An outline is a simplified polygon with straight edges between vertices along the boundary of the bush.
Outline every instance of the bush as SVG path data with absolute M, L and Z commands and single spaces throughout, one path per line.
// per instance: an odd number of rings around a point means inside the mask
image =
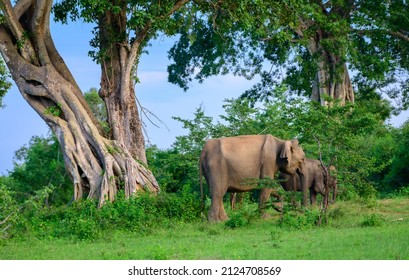
M 231 215 L 230 219 L 225 222 L 225 225 L 226 227 L 234 229 L 235 228 L 239 228 L 248 225 L 250 222 L 248 218 L 244 215 L 241 213 L 235 213 Z
M 300 213 L 297 211 L 285 211 L 281 217 L 281 218 L 278 223 L 280 227 L 291 229 L 303 229 L 303 230 L 312 228 L 317 225 L 320 219 L 321 213 L 322 212 L 318 209 L 305 209 L 305 213 Z
M 200 204 L 198 199 L 191 191 L 189 186 L 184 186 L 178 194 L 170 194 L 163 192 L 156 196 L 148 194 L 139 194 L 130 198 L 125 198 L 124 192 L 120 191 L 114 202 L 107 202 L 99 209 L 97 201 L 89 199 L 77 201 L 68 206 L 50 207 L 46 206 L 44 197 L 52 192 L 52 190 L 45 191 L 24 204 L 19 220 L 14 231 L 15 235 L 22 237 L 30 235 L 42 239 L 66 238 L 74 240 L 92 240 L 101 237 L 104 231 L 119 230 L 137 232 L 141 234 L 146 234 L 157 228 L 166 227 L 178 222 L 190 222 L 196 220 L 200 217 Z M 3 199 L 9 196 L 2 195 Z M 10 202 L 6 204 L 10 206 Z
M 63 159 L 57 139 L 53 136 L 45 137 L 32 137 L 29 144 L 19 149 L 15 154 L 15 164 L 13 169 L 10 173 L 9 179 L 12 180 L 10 187 L 16 191 L 16 198 L 20 204 L 32 196 L 35 196 L 37 191 L 41 190 L 46 186 L 50 187 L 57 186 L 47 198 L 46 203 L 52 205 L 64 205 L 71 199 L 73 192 L 72 183 L 67 174 Z
M 363 227 L 376 227 L 381 226 L 384 224 L 385 220 L 383 216 L 379 214 L 373 213 L 375 214 L 370 214 L 365 216 L 363 221 L 362 221 L 360 225 Z
M 0 239 L 6 239 L 10 237 L 10 233 L 13 229 L 17 222 L 18 218 L 18 214 L 19 208 L 17 203 L 14 197 L 14 192 L 9 189 L 4 185 L 0 184 Z
M 259 211 L 251 206 L 250 204 L 246 203 L 244 203 L 239 209 L 239 210 L 230 214 L 230 218 L 229 220 L 225 222 L 225 226 L 229 228 L 237 228 L 246 226 L 250 224 L 256 219 L 259 217 Z
M 95 239 L 101 236 L 101 227 L 97 224 L 95 220 L 87 218 L 81 218 L 63 220 L 60 224 L 60 226 L 55 229 L 52 235 L 54 237 L 66 237 L 77 240 L 90 240 Z
M 402 198 L 409 197 L 409 186 L 405 186 L 391 193 L 386 196 L 388 198 Z

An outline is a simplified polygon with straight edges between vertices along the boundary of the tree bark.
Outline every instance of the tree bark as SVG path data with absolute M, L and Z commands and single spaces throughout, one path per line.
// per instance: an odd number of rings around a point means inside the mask
M 110 11 L 106 11 L 104 16 L 99 21 L 99 33 L 101 57 L 101 68 L 102 76 L 99 94 L 103 98 L 107 108 L 108 118 L 110 125 L 112 138 L 125 146 L 134 158 L 145 164 L 147 163 L 145 151 L 145 144 L 142 125 L 136 100 L 133 81 L 135 60 L 132 56 L 133 52 L 139 53 L 139 44 L 135 45 L 131 47 L 128 42 L 129 41 L 126 35 L 126 4 L 124 1 L 122 11 L 118 13 L 114 13 Z M 137 36 L 145 36 L 142 33 Z M 116 37 L 116 40 L 111 39 Z
M 74 183 L 74 199 L 79 199 L 85 196 L 98 199 L 101 206 L 105 200 L 113 200 L 119 188 L 123 188 L 127 196 L 142 190 L 155 193 L 159 191 L 159 187 L 152 173 L 142 164 L 138 162 L 133 158 L 137 153 L 130 149 L 125 140 L 119 139 L 108 139 L 104 137 L 102 132 L 73 77 L 55 48 L 51 36 L 49 26 L 49 20 L 52 0 L 20 0 L 13 8 L 9 0 L 0 0 L 1 7 L 6 19 L 6 23 L 0 25 L 0 51 L 22 95 L 25 99 L 44 120 L 48 124 L 59 140 L 67 170 Z M 118 123 L 118 127 L 133 126 L 121 119 L 117 120 L 112 115 L 111 122 Z M 122 107 L 133 106 L 126 104 L 127 98 L 121 102 Z M 129 83 L 124 83 L 123 89 L 129 89 Z M 139 120 L 138 114 L 132 118 Z
M 322 106 L 326 106 L 330 105 L 325 96 L 329 97 L 334 100 L 339 100 L 340 105 L 344 105 L 348 102 L 354 102 L 354 93 L 351 81 L 346 64 L 346 63 L 342 61 L 340 57 L 334 54 L 329 52 L 320 46 L 321 35 L 318 33 L 317 37 L 310 39 L 310 43 L 308 49 L 312 56 L 318 56 L 318 69 L 313 84 L 311 100 L 319 102 Z

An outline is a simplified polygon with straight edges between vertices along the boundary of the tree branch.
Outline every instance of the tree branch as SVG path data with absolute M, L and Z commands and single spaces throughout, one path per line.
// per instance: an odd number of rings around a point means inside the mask
M 394 36 L 395 37 L 399 38 L 405 41 L 405 42 L 409 42 L 409 36 L 399 31 L 386 30 L 382 29 L 366 29 L 360 30 L 352 28 L 351 27 L 351 31 L 362 35 L 369 34 L 378 33 L 382 33 Z
M 41 65 L 46 65 L 51 63 L 47 50 L 44 37 L 46 33 L 49 28 L 49 14 L 51 10 L 52 0 L 37 0 L 36 3 L 35 10 L 31 22 L 31 27 L 32 31 L 35 35 L 34 36 L 34 40 L 36 40 L 37 50 L 38 48 L 38 56 L 40 60 Z
M 19 0 L 15 5 L 13 8 L 15 14 L 18 19 L 20 19 L 23 14 L 28 10 L 28 8 L 34 4 L 34 0 Z
M 1 225 L 7 222 L 7 221 L 10 217 L 24 207 L 22 206 L 19 207 L 19 208 L 12 212 L 4 219 L 2 219 L 4 220 L 0 222 L 0 226 Z M 2 230 L 5 231 L 5 230 L 6 229 Z
M 387 31 L 388 34 L 392 35 L 401 39 L 407 42 L 409 42 L 409 36 L 406 35 L 398 31 Z
M 136 40 L 133 42 L 131 46 L 129 58 L 132 63 L 129 65 L 132 66 L 137 57 L 140 45 L 146 38 L 149 32 L 152 27 L 153 21 L 151 20 L 152 21 L 147 22 L 137 36 Z M 175 3 L 175 4 L 169 11 L 169 12 L 157 18 L 162 19 L 166 17 L 168 17 L 174 13 L 189 1 L 190 0 L 180 0 Z
M 10 1 L 8 0 L 1 0 L 0 2 L 1 10 L 3 11 L 4 15 L 9 27 L 13 34 L 15 38 L 20 39 L 23 37 L 24 30 L 23 29 L 16 15 L 13 10 L 13 8 Z
M 11 31 L 17 43 L 21 45 L 21 53 L 22 57 L 28 61 L 33 61 L 31 62 L 36 63 L 36 58 L 34 49 L 29 41 L 25 37 L 25 31 L 21 25 L 18 18 L 15 13 L 11 4 L 10 0 L 1 0 L 0 3 L 1 10 L 3 11 L 7 24 Z

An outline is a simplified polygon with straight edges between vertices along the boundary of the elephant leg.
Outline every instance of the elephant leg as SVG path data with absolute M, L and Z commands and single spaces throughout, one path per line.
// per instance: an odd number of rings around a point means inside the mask
M 269 200 L 272 189 L 270 189 L 264 188 L 260 190 L 259 201 L 259 208 L 260 214 L 261 214 L 263 218 L 270 218 L 270 217 L 265 211 L 265 205 L 268 200 Z
M 312 189 L 310 191 L 310 201 L 311 205 L 314 205 L 316 202 L 317 192 Z
M 226 213 L 224 208 L 223 199 L 220 200 L 219 210 L 218 217 L 220 221 L 224 221 L 228 220 L 228 217 Z
M 211 222 L 215 222 L 220 221 L 220 213 L 222 210 L 225 215 L 223 204 L 223 197 L 225 193 L 226 192 L 223 192 L 221 187 L 218 186 L 220 185 L 216 185 L 215 187 L 211 189 L 211 203 L 208 215 L 208 220 Z M 222 209 L 220 208 L 223 207 Z
M 220 202 L 220 198 L 213 196 L 211 200 L 211 203 L 208 215 L 208 220 L 211 222 L 215 222 L 219 221 L 219 212 Z

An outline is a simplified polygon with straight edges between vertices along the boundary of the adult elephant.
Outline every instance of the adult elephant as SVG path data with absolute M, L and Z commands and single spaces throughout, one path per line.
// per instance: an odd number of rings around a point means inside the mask
M 314 204 L 316 201 L 317 192 L 318 193 L 325 197 L 325 185 L 326 183 L 325 172 L 319 160 L 311 159 L 306 158 L 303 164 L 303 174 L 304 184 L 306 185 L 306 189 L 303 189 L 301 183 L 299 176 L 295 175 L 289 175 L 284 173 L 280 173 L 279 177 L 281 181 L 280 183 L 285 191 L 302 191 L 307 192 L 309 188 L 310 196 L 310 203 Z M 329 167 L 330 174 L 328 184 L 329 188 L 333 193 L 332 198 L 332 202 L 335 202 L 336 198 L 337 190 L 337 180 L 335 174 L 334 174 L 336 170 L 334 166 Z M 306 206 L 306 200 L 304 200 L 304 206 Z M 304 192 L 304 198 L 306 195 Z
M 297 140 L 282 140 L 270 135 L 248 135 L 242 136 L 211 139 L 206 142 L 201 154 L 199 166 L 199 171 L 201 191 L 203 197 L 202 174 L 204 175 L 209 187 L 211 199 L 210 209 L 208 215 L 209 221 L 222 221 L 228 219 L 223 203 L 223 198 L 226 192 L 247 192 L 257 187 L 257 184 L 251 184 L 248 179 L 262 179 L 267 177 L 274 178 L 275 174 L 279 171 L 292 175 L 298 172 L 302 181 L 302 165 L 305 155 Z M 261 189 L 259 197 L 259 209 L 268 200 L 270 193 L 270 189 Z

